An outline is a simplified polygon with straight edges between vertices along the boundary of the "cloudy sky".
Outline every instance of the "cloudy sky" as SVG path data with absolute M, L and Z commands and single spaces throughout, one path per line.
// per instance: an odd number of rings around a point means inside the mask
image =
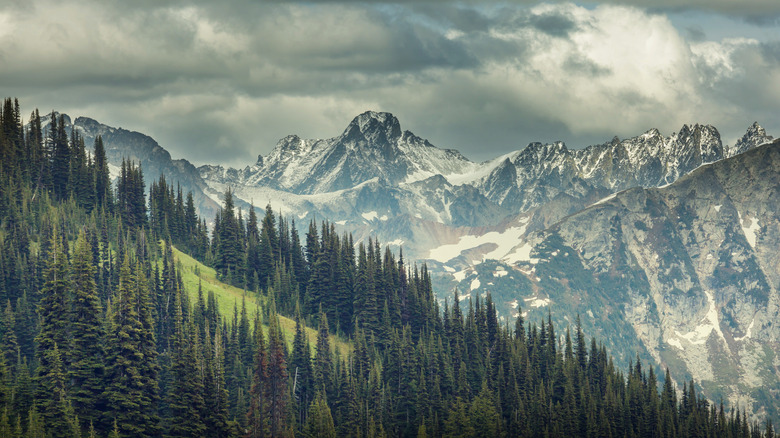
M 639 134 L 655 126 L 668 135 L 687 123 L 715 124 L 726 143 L 731 144 L 756 120 L 772 134 L 780 137 L 780 0 L 616 0 L 604 2 L 461 1 L 320 1 L 300 2 L 256 0 L 215 1 L 109 1 L 5 0 L 0 3 L 0 89 L 3 95 L 18 97 L 25 115 L 35 108 L 91 117 L 104 123 L 150 134 L 176 158 L 184 157 L 197 164 L 216 163 L 243 166 L 268 153 L 280 138 L 293 133 L 309 139 L 338 136 L 354 116 L 368 109 L 395 113 L 402 126 L 438 146 L 457 149 L 478 162 L 522 147 L 529 142 L 564 140 L 572 149 Z

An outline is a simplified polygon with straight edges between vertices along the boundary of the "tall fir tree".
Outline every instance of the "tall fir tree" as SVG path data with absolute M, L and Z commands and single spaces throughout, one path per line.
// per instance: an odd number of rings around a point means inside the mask
M 63 351 L 70 351 L 69 316 L 70 300 L 69 296 L 72 290 L 72 285 L 70 279 L 69 261 L 63 247 L 61 238 L 55 226 L 50 243 L 51 247 L 44 275 L 44 284 L 41 291 L 41 298 L 38 308 L 40 319 L 40 332 L 35 339 L 37 347 L 37 355 L 39 366 L 38 377 L 50 373 L 51 364 L 49 362 L 50 352 L 56 347 Z
M 108 406 L 106 417 L 109 421 L 115 421 L 122 437 L 142 437 L 156 434 L 159 430 L 159 420 L 156 415 L 156 409 L 149 395 L 156 393 L 155 382 L 143 371 L 150 367 L 145 361 L 152 359 L 143 355 L 150 350 L 143 345 L 144 333 L 144 326 L 138 314 L 138 278 L 131 266 L 130 255 L 126 253 L 119 274 L 119 285 L 113 296 L 108 315 L 109 325 L 107 340 L 106 381 L 105 395 Z
M 102 414 L 105 409 L 105 403 L 102 397 L 103 393 L 105 364 L 103 324 L 101 318 L 103 314 L 97 292 L 95 281 L 95 268 L 90 247 L 83 229 L 76 242 L 72 263 L 73 281 L 73 295 L 70 318 L 72 342 L 70 353 L 71 370 L 68 374 L 70 385 L 69 390 L 75 413 L 79 418 L 82 429 L 86 430 L 90 424 L 97 426 L 99 430 L 108 430 L 108 424 L 101 428 Z

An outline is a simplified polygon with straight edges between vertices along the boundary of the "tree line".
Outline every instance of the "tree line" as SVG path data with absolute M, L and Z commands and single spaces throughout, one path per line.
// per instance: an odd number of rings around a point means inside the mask
M 333 224 L 309 222 L 307 233 L 299 234 L 295 224 L 267 207 L 261 219 L 251 207 L 245 221 L 229 190 L 209 236 L 206 222 L 197 216 L 191 197 L 161 177 L 151 187 L 147 204 L 142 170 L 133 163 L 123 162 L 114 188 L 99 137 L 88 154 L 78 134 L 66 134 L 61 116 L 44 130 L 35 111 L 25 128 L 16 101 L 5 100 L 0 119 L 0 276 L 0 437 L 154 437 L 401 436 L 776 437 L 771 422 L 753 423 L 745 410 L 707 401 L 699 395 L 695 381 L 685 381 L 680 391 L 668 371 L 659 382 L 654 370 L 637 360 L 626 370 L 617 369 L 602 343 L 587 340 L 579 324 L 561 329 L 547 321 L 525 322 L 521 308 L 512 324 L 498 320 L 491 296 L 436 301 L 427 267 L 407 263 L 375 240 L 355 242 L 350 234 L 338 234 Z M 229 317 L 220 313 L 215 296 L 199 288 L 190 295 L 174 256 L 174 246 L 216 269 L 222 280 L 247 289 L 244 301 L 235 304 Z M 281 315 L 296 321 L 291 335 L 285 335 Z M 262 313 L 249 312 L 246 300 L 262 302 Z M 317 328 L 313 346 L 306 334 L 306 327 Z M 339 336 L 341 348 L 332 344 L 331 332 Z

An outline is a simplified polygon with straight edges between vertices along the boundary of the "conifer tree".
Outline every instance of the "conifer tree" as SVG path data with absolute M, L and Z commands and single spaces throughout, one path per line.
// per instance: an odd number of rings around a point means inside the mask
M 52 349 L 46 351 L 46 367 L 45 374 L 39 375 L 39 383 L 43 393 L 39 399 L 41 404 L 42 418 L 49 436 L 53 438 L 69 438 L 80 435 L 79 427 L 71 405 L 66 393 L 64 373 L 60 350 L 55 342 Z
M 52 111 L 51 116 L 51 125 L 48 139 L 51 156 L 51 171 L 53 192 L 56 200 L 62 200 L 66 199 L 68 195 L 70 170 L 71 152 L 68 142 L 67 132 L 66 134 L 64 117 L 61 113 L 58 118 L 56 113 Z
M 323 392 L 318 392 L 309 409 L 309 414 L 304 432 L 306 437 L 317 438 L 334 438 L 337 436 L 331 412 Z
M 205 412 L 204 419 L 206 436 L 220 438 L 231 436 L 231 426 L 229 419 L 228 392 L 225 384 L 224 365 L 224 350 L 222 339 L 221 327 L 218 323 L 212 339 L 209 328 L 207 323 L 205 339 L 207 343 L 204 353 L 205 364 L 204 389 Z
M 95 201 L 98 209 L 103 209 L 110 212 L 113 206 L 113 192 L 111 186 L 110 172 L 108 166 L 108 161 L 106 157 L 105 148 L 103 141 L 102 136 L 98 135 L 95 140 L 94 147 L 95 188 Z
M 51 242 L 51 247 L 44 275 L 45 282 L 41 291 L 41 299 L 38 309 L 40 317 L 40 331 L 36 339 L 39 366 L 38 377 L 51 373 L 51 365 L 48 361 L 51 353 L 56 344 L 60 350 L 70 351 L 70 336 L 68 332 L 69 298 L 72 288 L 70 280 L 69 263 L 60 238 L 55 227 Z
M 255 329 L 256 333 L 255 338 L 256 345 L 251 387 L 249 395 L 250 400 L 247 414 L 248 426 L 245 438 L 263 438 L 269 436 L 269 419 L 267 415 L 267 411 L 269 403 L 267 399 L 267 390 L 266 388 L 269 384 L 267 349 L 262 330 L 262 326 L 257 323 Z
M 235 285 L 243 282 L 244 278 L 243 271 L 245 264 L 243 259 L 245 255 L 244 244 L 242 237 L 243 232 L 240 228 L 240 225 L 234 210 L 234 205 L 232 192 L 229 188 L 225 194 L 224 206 L 221 211 L 218 229 L 215 221 L 215 226 L 214 231 L 215 241 L 214 245 L 216 253 L 215 267 L 220 275 L 231 283 Z
M 73 295 L 71 311 L 71 322 L 72 348 L 70 352 L 71 369 L 69 373 L 70 393 L 75 413 L 79 418 L 82 428 L 86 429 L 89 424 L 99 424 L 105 406 L 102 397 L 104 382 L 104 368 L 103 327 L 101 319 L 102 311 L 96 289 L 93 258 L 83 229 L 79 235 L 74 252 L 72 264 L 73 280 Z
M 313 382 L 315 391 L 322 392 L 326 397 L 334 395 L 334 370 L 329 337 L 328 320 L 325 314 L 321 313 L 317 338 L 316 353 L 313 366 Z
M 205 433 L 206 426 L 200 414 L 204 412 L 203 385 L 198 364 L 202 358 L 198 354 L 198 336 L 193 333 L 192 324 L 185 319 L 182 309 L 181 293 L 177 291 L 176 299 L 174 305 L 174 320 L 173 333 L 171 339 L 171 381 L 168 397 L 168 407 L 170 411 L 170 423 L 168 435 L 174 437 L 200 437 Z
M 296 307 L 296 327 L 293 342 L 293 347 L 289 364 L 289 371 L 293 379 L 293 398 L 297 406 L 298 415 L 296 417 L 296 424 L 302 426 L 306 424 L 307 413 L 309 406 L 313 401 L 313 392 L 312 383 L 313 375 L 310 346 L 305 332 L 305 328 L 299 305 Z
M 16 333 L 16 327 L 17 327 L 15 315 L 9 298 L 6 304 L 0 323 L 0 334 L 2 337 L 2 341 L 0 341 L 0 351 L 3 354 L 10 369 L 15 369 L 17 361 L 21 353 L 21 351 Z
M 287 364 L 285 356 L 285 346 L 277 316 L 273 308 L 269 321 L 268 362 L 268 380 L 265 386 L 267 406 L 266 410 L 269 421 L 268 429 L 270 436 L 275 437 L 292 436 L 291 422 Z
M 144 356 L 144 352 L 149 352 L 148 347 L 143 348 L 144 326 L 138 315 L 137 276 L 132 272 L 130 257 L 126 252 L 119 276 L 119 285 L 113 297 L 109 311 L 109 326 L 107 339 L 106 384 L 105 395 L 108 405 L 107 419 L 116 421 L 119 432 L 122 437 L 141 437 L 155 434 L 159 425 L 155 413 L 156 407 L 149 395 L 157 392 L 152 378 L 142 371 L 149 368 L 145 361 L 151 359 Z

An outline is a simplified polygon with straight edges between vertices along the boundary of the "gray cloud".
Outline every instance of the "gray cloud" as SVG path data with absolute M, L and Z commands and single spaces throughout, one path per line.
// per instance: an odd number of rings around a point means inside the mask
M 216 162 L 240 165 L 252 163 L 259 153 L 267 154 L 279 138 L 292 133 L 311 138 L 337 136 L 353 116 L 367 109 L 395 112 L 404 127 L 442 147 L 456 148 L 478 161 L 524 146 L 527 142 L 563 140 L 576 147 L 643 132 L 654 126 L 668 133 L 689 122 L 713 123 L 724 131 L 724 139 L 735 138 L 754 120 L 767 124 L 780 119 L 775 103 L 780 96 L 778 75 L 779 41 L 707 41 L 707 22 L 702 22 L 701 35 L 674 28 L 663 9 L 650 12 L 630 7 L 601 6 L 586 8 L 570 4 L 493 3 L 391 2 L 373 5 L 362 2 L 255 2 L 167 1 L 58 3 L 52 0 L 0 5 L 0 80 L 6 94 L 19 97 L 26 113 L 35 106 L 89 116 L 102 122 L 151 134 L 176 157 L 185 157 L 197 163 Z M 687 3 L 688 8 L 730 13 L 725 1 Z M 780 8 L 774 0 L 745 2 L 746 13 Z M 660 7 L 669 7 L 678 1 L 659 0 Z M 780 134 L 780 126 L 768 126 L 769 133 Z
M 559 37 L 568 37 L 570 32 L 576 29 L 576 24 L 571 18 L 561 14 L 548 13 L 537 15 L 531 15 L 529 20 L 531 25 L 535 28 L 549 35 Z

